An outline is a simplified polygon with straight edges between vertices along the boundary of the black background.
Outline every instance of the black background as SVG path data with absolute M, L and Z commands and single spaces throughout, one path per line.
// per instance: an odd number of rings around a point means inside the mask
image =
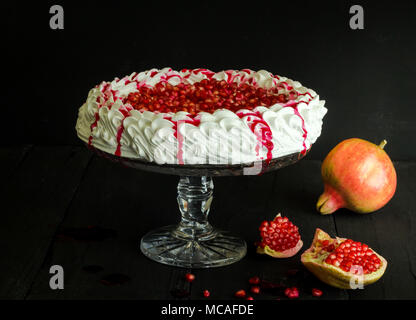
M 78 109 L 85 100 L 89 89 L 103 80 L 111 80 L 138 71 L 169 66 L 175 69 L 204 67 L 214 70 L 249 68 L 256 70 L 262 69 L 297 80 L 318 92 L 329 110 L 324 120 L 323 133 L 308 157 L 321 160 L 335 144 L 345 138 L 358 137 L 377 142 L 384 138 L 389 141 L 388 151 L 393 160 L 408 160 L 416 157 L 413 138 L 416 110 L 414 99 L 416 65 L 415 58 L 416 3 L 412 1 L 355 1 L 327 1 L 213 2 L 209 1 L 179 2 L 134 1 L 74 3 L 66 1 L 8 5 L 2 11 L 4 28 L 2 50 L 6 54 L 5 67 L 10 71 L 4 75 L 6 81 L 2 112 L 1 145 L 20 144 L 65 145 L 79 144 L 74 127 Z M 65 14 L 65 30 L 51 30 L 49 26 L 49 9 L 52 4 L 62 4 Z M 351 30 L 349 26 L 349 9 L 352 4 L 362 4 L 365 14 L 365 30 Z
M 416 152 L 414 140 L 416 109 L 414 98 L 416 65 L 415 61 L 416 1 L 277 1 L 267 2 L 196 1 L 186 3 L 180 2 L 120 1 L 110 4 L 103 1 L 78 3 L 66 1 L 35 3 L 17 2 L 1 6 L 1 40 L 3 84 L 1 94 L 0 191 L 3 216 L 0 225 L 0 299 L 173 299 L 172 291 L 179 289 L 188 291 L 190 300 L 202 299 L 202 290 L 209 289 L 213 300 L 233 299 L 235 291 L 242 288 L 249 290 L 247 280 L 255 274 L 269 281 L 285 281 L 286 286 L 299 285 L 302 299 L 316 301 L 309 288 L 315 287 L 323 289 L 321 300 L 415 299 L 416 294 L 416 219 L 415 210 Z M 175 193 L 178 177 L 128 169 L 94 155 L 80 143 L 75 131 L 78 110 L 92 87 L 101 82 L 151 68 L 162 68 L 168 66 L 175 69 L 204 67 L 214 70 L 249 68 L 256 70 L 262 69 L 297 80 L 318 92 L 328 108 L 321 136 L 306 158 L 295 165 L 259 176 L 224 177 L 215 179 L 215 193 L 210 220 L 215 227 L 233 232 L 248 243 L 248 255 L 238 263 L 222 268 L 195 270 L 196 280 L 191 284 L 184 281 L 185 269 L 175 268 L 152 262 L 139 252 L 137 240 L 152 229 L 177 222 L 179 217 Z M 315 228 L 319 227 L 333 236 L 347 237 L 368 244 L 390 262 L 383 279 L 363 290 L 338 290 L 322 283 L 302 268 L 299 256 L 278 260 L 256 254 L 254 243 L 259 237 L 257 226 L 264 220 L 272 218 L 279 211 L 288 216 L 301 230 L 305 250 L 311 242 Z M 335 144 L 348 137 L 358 137 L 377 142 L 385 138 L 390 141 L 386 149 L 394 162 L 398 176 L 397 193 L 386 206 L 373 214 L 360 215 L 343 208 L 331 216 L 320 216 L 314 208 L 323 187 L 320 172 L 321 160 Z M 85 242 L 65 239 L 65 229 L 90 230 L 91 226 L 116 232 L 116 236 L 108 240 Z M 61 4 L 65 11 L 65 30 L 49 29 L 49 7 L 54 4 Z M 365 13 L 365 30 L 349 29 L 349 8 L 354 4 L 363 5 Z M 65 267 L 65 290 L 49 290 L 50 266 L 56 264 Z M 101 280 L 113 274 L 127 275 L 131 281 L 121 286 L 106 286 Z M 84 270 L 89 266 L 99 266 L 103 270 L 93 275 Z M 274 300 L 276 296 L 261 293 L 256 299 Z M 286 274 L 292 269 L 300 270 L 293 278 Z

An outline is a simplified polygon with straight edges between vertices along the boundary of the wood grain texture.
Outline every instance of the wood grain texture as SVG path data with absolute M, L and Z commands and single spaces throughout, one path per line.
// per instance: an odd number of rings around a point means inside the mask
M 2 188 L 2 222 L 0 226 L 0 249 L 2 253 L 2 262 L 0 266 L 0 298 L 15 299 L 21 299 L 25 297 L 43 261 L 57 227 L 61 222 L 77 188 L 91 155 L 83 149 L 76 147 L 36 147 L 31 149 L 18 169 Z
M 1 247 L 5 263 L 0 264 L 0 297 L 8 299 L 190 299 L 203 299 L 203 289 L 211 292 L 211 299 L 234 299 L 234 293 L 240 289 L 251 290 L 247 279 L 256 275 L 268 281 L 288 286 L 297 285 L 300 290 L 300 299 L 318 299 L 311 295 L 311 288 L 319 288 L 325 293 L 320 299 L 342 300 L 347 299 L 414 299 L 416 295 L 416 223 L 415 218 L 416 162 L 396 162 L 399 183 L 395 197 L 384 209 L 372 214 L 362 216 L 342 209 L 331 216 L 321 216 L 315 210 L 315 203 L 322 190 L 319 161 L 303 160 L 292 166 L 260 176 L 222 177 L 214 178 L 214 200 L 211 207 L 210 221 L 215 227 L 231 231 L 243 237 L 248 245 L 247 257 L 235 264 L 220 268 L 193 270 L 169 267 L 150 261 L 139 252 L 139 240 L 146 232 L 161 226 L 177 223 L 180 219 L 176 199 L 177 177 L 146 172 L 126 168 L 94 156 L 87 150 L 68 147 L 48 148 L 34 147 L 26 155 L 11 176 L 3 193 L 8 205 L 0 231 Z M 362 290 L 338 290 L 320 282 L 301 266 L 300 253 L 310 246 L 314 232 L 318 226 L 332 235 L 344 236 L 367 243 L 389 260 L 389 266 L 382 280 Z M 304 246 L 299 254 L 289 259 L 276 259 L 256 254 L 254 244 L 259 238 L 258 227 L 263 220 L 272 218 L 279 212 L 290 218 L 300 229 Z M 49 267 L 55 264 L 62 265 L 65 271 L 65 290 L 51 290 L 49 286 Z M 253 298 L 268 300 L 285 299 L 281 292 L 266 290 Z M 3 163 L 12 163 L 26 152 L 4 151 Z M 95 240 L 87 233 L 93 230 L 107 230 L 109 237 Z M 191 285 L 183 279 L 186 272 L 194 272 L 196 279 Z M 125 284 L 109 285 L 108 280 L 124 276 Z M 74 240 L 76 230 L 82 230 L 82 241 Z
M 41 270 L 28 297 L 30 299 L 46 298 L 51 299 L 169 299 L 169 283 L 173 269 L 151 261 L 141 254 L 139 248 L 139 239 L 148 231 L 162 225 L 176 223 L 178 219 L 175 190 L 178 177 L 151 174 L 123 167 L 100 158 L 94 157 L 74 199 L 61 228 L 85 228 L 89 226 L 97 226 L 115 231 L 115 237 L 101 241 L 80 242 L 69 239 L 56 238 L 49 255 L 48 261 Z M 65 289 L 61 291 L 53 291 L 49 289 L 49 278 L 48 269 L 51 264 L 61 264 L 65 271 Z M 129 277 L 130 281 L 122 285 L 108 286 L 100 282 L 101 278 L 111 274 L 122 274 Z M 89 274 L 82 269 L 91 265 L 101 266 L 104 270 L 96 274 Z
M 0 179 L 2 187 L 7 186 L 8 180 L 19 166 L 31 148 L 31 146 L 17 146 L 13 147 L 1 147 L 0 150 L 1 167 L 0 168 Z

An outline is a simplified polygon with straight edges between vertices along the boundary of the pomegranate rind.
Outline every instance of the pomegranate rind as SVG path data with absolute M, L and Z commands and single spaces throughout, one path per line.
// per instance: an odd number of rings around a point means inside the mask
M 343 289 L 353 289 L 351 286 L 351 279 L 357 276 L 352 273 L 348 272 L 325 262 L 325 258 L 331 253 L 318 255 L 319 251 L 319 240 L 327 240 L 336 245 L 347 239 L 340 238 L 332 238 L 324 231 L 318 228 L 316 231 L 311 247 L 304 252 L 301 256 L 301 261 L 305 267 L 319 279 L 326 284 Z M 381 262 L 380 268 L 372 273 L 363 275 L 363 286 L 371 284 L 375 282 L 381 278 L 385 271 L 387 266 L 387 261 L 373 250 Z
M 387 204 L 391 199 L 395 193 L 397 184 L 397 175 L 393 164 L 387 153 L 383 150 L 384 144 L 379 146 L 363 139 L 355 138 L 351 138 L 341 142 L 330 151 L 323 161 L 321 168 L 321 173 L 325 188 L 324 193 L 320 196 L 316 205 L 317 210 L 323 215 L 330 214 L 341 208 L 346 208 L 357 213 L 364 214 L 370 213 L 378 210 Z
M 270 248 L 269 246 L 265 245 L 264 248 L 260 247 L 261 246 L 257 247 L 257 253 L 261 254 L 265 254 L 271 256 L 275 258 L 286 258 L 294 256 L 302 248 L 303 244 L 302 240 L 299 240 L 295 246 L 291 248 L 281 252 L 276 251 Z

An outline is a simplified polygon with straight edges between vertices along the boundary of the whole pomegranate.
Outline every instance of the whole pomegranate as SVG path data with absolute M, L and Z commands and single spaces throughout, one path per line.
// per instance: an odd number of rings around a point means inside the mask
M 301 248 L 303 244 L 299 232 L 298 227 L 292 224 L 287 217 L 283 217 L 279 214 L 271 221 L 263 221 L 259 229 L 262 240 L 257 248 L 257 253 L 262 254 L 266 254 L 276 258 L 284 258 L 291 257 L 297 253 Z
M 358 213 L 369 213 L 377 210 L 384 206 L 393 196 L 395 192 L 397 181 L 396 172 L 392 162 L 387 154 L 383 149 L 387 142 L 383 140 L 380 145 L 376 145 L 368 141 L 356 138 L 352 138 L 343 141 L 333 148 L 324 160 L 322 165 L 321 172 L 324 183 L 324 192 L 319 198 L 317 204 L 317 210 L 322 214 L 330 214 L 341 208 L 346 208 Z
M 322 281 L 332 286 L 344 289 L 355 289 L 359 285 L 364 286 L 376 282 L 384 273 L 387 266 L 387 261 L 373 250 L 367 245 L 350 239 L 338 238 L 333 239 L 326 233 L 320 229 L 317 229 L 311 247 L 304 252 L 301 256 L 301 260 L 306 268 Z

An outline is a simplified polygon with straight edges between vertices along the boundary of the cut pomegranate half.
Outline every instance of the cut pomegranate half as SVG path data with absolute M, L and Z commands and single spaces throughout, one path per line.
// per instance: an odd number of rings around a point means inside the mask
M 387 266 L 387 261 L 373 250 L 367 245 L 350 239 L 338 238 L 333 239 L 326 233 L 318 228 L 315 234 L 311 247 L 302 254 L 301 259 L 306 268 L 322 281 L 332 286 L 344 289 L 352 289 L 351 285 L 352 281 L 356 286 L 360 283 L 364 286 L 375 282 L 383 275 Z
M 271 221 L 263 221 L 259 229 L 262 239 L 257 249 L 257 253 L 262 254 L 266 254 L 278 258 L 286 258 L 295 255 L 301 248 L 303 244 L 299 232 L 298 227 L 292 224 L 287 217 L 282 217 L 280 213 Z

